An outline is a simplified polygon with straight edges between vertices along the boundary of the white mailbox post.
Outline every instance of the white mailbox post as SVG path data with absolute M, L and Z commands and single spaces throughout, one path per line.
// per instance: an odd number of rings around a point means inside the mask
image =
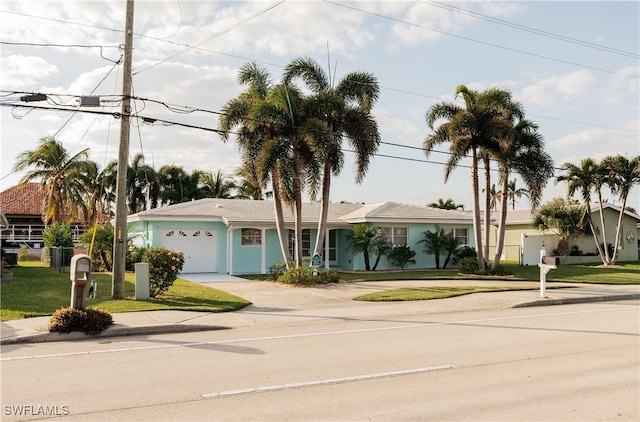
M 543 248 L 540 252 L 540 261 L 539 265 L 540 271 L 540 297 L 546 297 L 546 276 L 548 272 L 552 269 L 556 269 L 559 262 L 559 257 L 546 257 L 546 253 Z
M 84 309 L 85 305 L 86 288 L 90 281 L 91 275 L 91 258 L 85 254 L 78 254 L 71 257 L 70 270 L 70 279 L 72 283 L 71 292 L 71 307 L 77 309 Z

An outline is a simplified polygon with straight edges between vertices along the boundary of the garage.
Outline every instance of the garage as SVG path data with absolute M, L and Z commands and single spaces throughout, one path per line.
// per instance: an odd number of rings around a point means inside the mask
M 217 232 L 210 229 L 171 229 L 163 231 L 162 246 L 168 249 L 183 251 L 185 260 L 182 273 L 217 272 L 218 255 L 217 240 Z

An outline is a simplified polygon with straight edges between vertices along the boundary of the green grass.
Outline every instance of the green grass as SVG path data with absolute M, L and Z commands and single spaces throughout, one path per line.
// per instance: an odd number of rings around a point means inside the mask
M 458 287 L 423 287 L 394 289 L 378 292 L 371 293 L 356 297 L 354 300 L 379 302 L 382 301 L 406 301 L 427 300 L 440 299 L 458 296 L 475 293 L 508 291 L 519 290 L 533 290 L 533 288 L 519 287 L 515 286 L 493 287 L 460 286 Z
M 239 297 L 214 289 L 181 279 L 177 279 L 174 284 L 164 296 L 144 301 L 135 300 L 135 282 L 133 274 L 127 273 L 125 277 L 125 299 L 114 300 L 111 296 L 111 274 L 93 274 L 92 279 L 98 281 L 97 298 L 86 298 L 85 306 L 102 309 L 112 313 L 123 312 L 161 310 L 182 310 L 216 312 L 225 312 L 240 309 L 251 303 Z M 38 262 L 21 262 L 19 266 L 12 268 L 13 281 L 2 281 L 0 301 L 0 321 L 50 315 L 57 309 L 70 306 L 71 282 L 68 273 L 59 274 L 52 268 L 44 267 Z
M 551 281 L 575 283 L 614 284 L 621 285 L 640 284 L 640 261 L 620 263 L 617 267 L 609 268 L 597 268 L 597 264 L 565 265 L 561 265 L 556 269 L 550 271 L 547 275 L 547 281 Z M 539 268 L 536 266 L 522 266 L 515 264 L 505 264 L 504 267 L 518 278 L 525 280 L 534 281 L 539 280 Z

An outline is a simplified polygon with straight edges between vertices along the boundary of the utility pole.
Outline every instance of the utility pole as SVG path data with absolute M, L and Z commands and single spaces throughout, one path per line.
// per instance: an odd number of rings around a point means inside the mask
M 121 126 L 118 161 L 116 188 L 116 204 L 115 227 L 113 252 L 112 298 L 124 298 L 124 290 L 125 262 L 127 242 L 127 223 L 126 186 L 129 150 L 131 102 L 131 95 L 132 77 L 131 73 L 132 61 L 134 9 L 134 0 L 126 0 L 126 21 L 123 69 L 123 89 L 122 94 L 123 98 L 121 110 Z

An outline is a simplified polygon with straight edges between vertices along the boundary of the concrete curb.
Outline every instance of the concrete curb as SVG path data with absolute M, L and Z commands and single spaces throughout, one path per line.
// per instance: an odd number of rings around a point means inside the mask
M 53 342 L 75 340 L 90 340 L 99 338 L 120 337 L 138 335 L 169 334 L 190 332 L 224 330 L 230 327 L 207 325 L 185 324 L 168 324 L 148 326 L 130 327 L 116 324 L 97 334 L 86 334 L 81 332 L 59 333 L 42 332 L 42 333 L 26 335 L 10 338 L 0 339 L 0 345 Z
M 514 308 L 518 308 L 542 306 L 552 305 L 575 304 L 579 303 L 602 302 L 608 301 L 631 300 L 640 299 L 640 294 L 621 294 L 617 295 L 602 296 L 586 297 L 578 297 L 559 299 L 542 299 L 535 301 L 517 304 L 510 307 Z

